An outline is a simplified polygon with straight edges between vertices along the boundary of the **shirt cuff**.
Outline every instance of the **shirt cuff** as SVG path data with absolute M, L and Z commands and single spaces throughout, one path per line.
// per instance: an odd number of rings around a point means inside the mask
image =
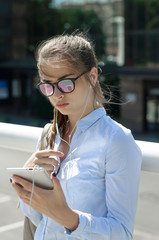
M 77 214 L 78 212 L 79 218 L 79 224 L 77 228 L 73 231 L 69 230 L 70 229 L 65 228 L 66 232 L 65 230 L 65 234 L 73 236 L 81 235 L 86 227 L 87 226 L 89 226 L 91 229 L 91 214 L 81 212 L 76 210 Z

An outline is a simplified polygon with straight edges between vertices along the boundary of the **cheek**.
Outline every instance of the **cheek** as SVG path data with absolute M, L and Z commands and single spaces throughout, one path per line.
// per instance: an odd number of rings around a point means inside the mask
M 88 86 L 83 86 L 82 90 L 81 88 L 80 91 L 78 93 L 78 98 L 79 98 L 81 102 L 85 101 L 89 93 L 89 89 Z
M 80 96 L 83 97 L 85 97 L 88 93 L 89 88 L 89 84 L 87 80 L 83 79 L 80 80 L 80 82 L 79 80 L 75 86 L 75 93 Z

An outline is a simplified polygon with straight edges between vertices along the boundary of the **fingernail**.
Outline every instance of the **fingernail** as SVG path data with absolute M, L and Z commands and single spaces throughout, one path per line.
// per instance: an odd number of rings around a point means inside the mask
M 10 183 L 12 183 L 12 178 L 10 178 Z
M 54 171 L 52 174 L 53 177 L 56 177 L 56 173 Z

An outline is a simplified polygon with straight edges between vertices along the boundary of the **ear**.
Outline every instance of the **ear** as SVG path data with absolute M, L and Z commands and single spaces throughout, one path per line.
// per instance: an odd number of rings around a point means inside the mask
M 90 71 L 90 79 L 92 84 L 95 85 L 97 81 L 98 77 L 98 72 L 97 68 L 93 67 Z

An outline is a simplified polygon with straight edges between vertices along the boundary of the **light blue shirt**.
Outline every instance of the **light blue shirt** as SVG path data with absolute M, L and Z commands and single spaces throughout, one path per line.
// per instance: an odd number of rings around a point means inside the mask
M 133 138 L 130 131 L 107 116 L 104 108 L 98 108 L 80 120 L 78 122 L 76 131 L 73 136 L 70 149 L 66 158 L 61 164 L 61 168 L 58 176 L 68 204 L 73 209 L 79 212 L 79 225 L 75 231 L 69 233 L 65 228 L 46 216 L 32 209 L 30 214 L 30 207 L 25 204 L 21 201 L 21 206 L 25 215 L 28 216 L 37 227 L 34 240 L 61 240 L 68 239 L 75 240 L 79 239 L 84 240 L 132 240 L 137 203 L 142 156 L 139 148 Z M 58 149 L 60 142 L 59 135 L 56 135 L 55 149 Z

